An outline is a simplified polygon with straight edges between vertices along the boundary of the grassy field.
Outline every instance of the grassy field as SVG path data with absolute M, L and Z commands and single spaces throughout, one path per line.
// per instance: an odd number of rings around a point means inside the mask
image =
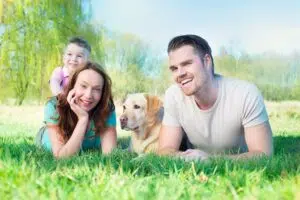
M 267 106 L 274 135 L 275 155 L 270 159 L 263 158 L 258 160 L 240 161 L 225 160 L 221 158 L 204 162 L 185 162 L 181 160 L 151 155 L 144 157 L 139 157 L 135 154 L 129 153 L 124 150 L 128 144 L 128 133 L 118 130 L 119 136 L 119 148 L 109 156 L 103 156 L 98 152 L 92 151 L 64 160 L 54 160 L 52 155 L 39 149 L 34 146 L 34 135 L 42 124 L 43 112 L 43 106 L 33 106 L 11 107 L 0 105 L 0 199 L 119 199 L 229 199 L 300 199 L 300 102 L 284 102 L 280 103 L 268 102 Z M 119 106 L 116 113 L 120 113 Z

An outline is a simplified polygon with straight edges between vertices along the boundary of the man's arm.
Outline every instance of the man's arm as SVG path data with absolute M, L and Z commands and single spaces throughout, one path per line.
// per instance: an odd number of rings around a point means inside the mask
M 273 146 L 272 131 L 268 120 L 262 124 L 256 126 L 250 127 L 245 128 L 244 133 L 245 131 L 245 137 L 246 143 L 248 147 L 248 151 L 249 152 L 240 154 L 234 155 L 230 155 L 229 158 L 238 159 L 244 159 L 251 158 L 255 156 L 271 156 L 273 153 Z
M 160 130 L 159 139 L 159 144 L 158 153 L 161 155 L 175 155 L 179 153 L 179 149 L 183 135 L 183 131 L 182 131 L 181 127 L 176 127 L 164 125 L 162 125 Z
M 260 92 L 256 86 L 252 84 L 250 84 L 247 89 L 245 95 L 242 118 L 242 123 L 244 127 L 244 131 L 246 143 L 248 147 L 248 153 L 230 156 L 233 158 L 250 158 L 254 156 L 263 156 L 261 155 L 271 156 L 273 152 L 272 130 L 269 123 L 266 109 L 263 98 Z
M 245 128 L 245 137 L 248 148 L 248 152 L 246 153 L 239 154 L 233 155 L 225 155 L 225 158 L 236 159 L 249 159 L 254 157 L 263 156 L 271 156 L 273 152 L 272 133 L 270 125 L 268 121 L 267 121 L 262 124 L 256 126 L 250 127 Z M 207 153 L 201 150 L 197 149 L 190 149 L 178 155 L 182 156 L 181 157 L 188 161 L 193 160 L 204 160 L 209 158 L 210 157 L 224 157 L 224 155 L 214 154 L 216 155 L 210 155 Z

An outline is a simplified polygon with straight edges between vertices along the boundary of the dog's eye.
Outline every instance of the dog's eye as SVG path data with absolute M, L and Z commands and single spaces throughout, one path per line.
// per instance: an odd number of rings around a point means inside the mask
M 123 104 L 123 110 L 127 109 L 126 108 L 125 104 L 124 106 Z
M 139 109 L 141 107 L 138 105 L 134 105 L 134 109 Z

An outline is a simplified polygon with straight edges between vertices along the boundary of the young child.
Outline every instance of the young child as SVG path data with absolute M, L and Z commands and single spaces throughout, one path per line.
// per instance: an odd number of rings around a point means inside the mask
M 50 83 L 50 88 L 53 95 L 55 96 L 62 92 L 63 88 L 67 85 L 69 77 L 76 69 L 83 67 L 87 63 L 89 56 L 91 52 L 91 48 L 87 41 L 79 37 L 74 37 L 69 40 L 69 41 L 64 53 L 63 58 L 63 62 L 64 66 L 55 68 L 52 73 L 49 83 Z

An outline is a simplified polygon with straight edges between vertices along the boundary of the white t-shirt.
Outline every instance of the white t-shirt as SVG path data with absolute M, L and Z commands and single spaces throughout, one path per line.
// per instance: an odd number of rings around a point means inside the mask
M 250 127 L 258 125 L 268 121 L 268 117 L 262 96 L 256 86 L 246 81 L 223 77 L 224 76 L 217 76 L 216 79 L 218 83 L 218 96 L 216 101 L 210 109 L 206 110 L 201 110 L 197 105 L 193 96 L 186 96 L 182 91 L 178 85 L 173 85 L 167 89 L 164 103 L 165 111 L 163 121 L 163 125 L 178 127 L 182 127 L 186 133 L 190 141 L 195 147 L 208 152 L 221 152 L 225 150 L 239 150 L 241 153 L 247 151 L 247 147 L 244 135 L 244 127 Z

